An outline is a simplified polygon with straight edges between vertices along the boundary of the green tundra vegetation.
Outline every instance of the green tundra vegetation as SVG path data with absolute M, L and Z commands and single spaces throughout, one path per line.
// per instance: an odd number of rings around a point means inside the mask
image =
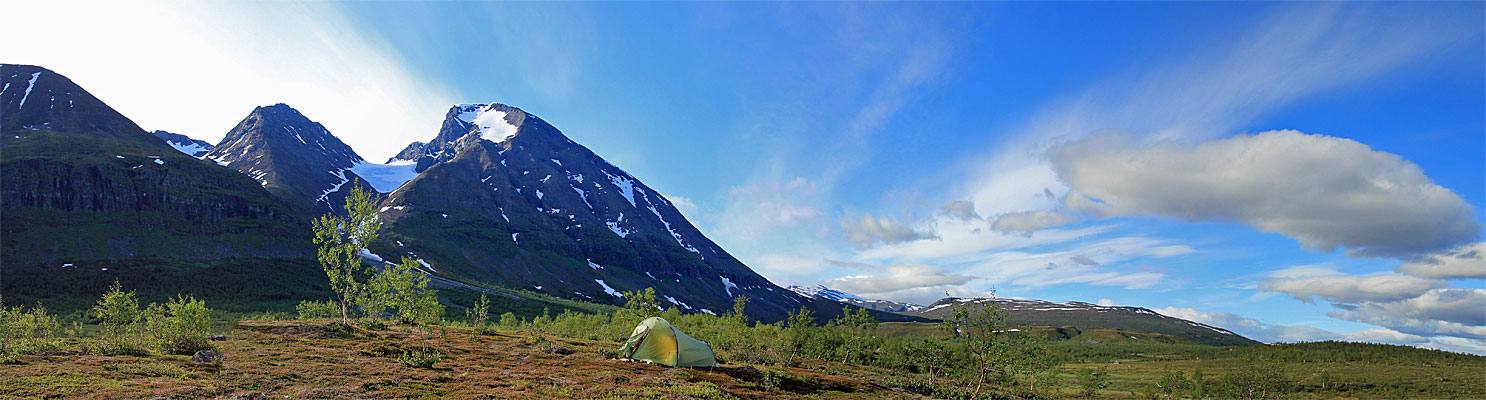
M 415 259 L 369 267 L 357 257 L 377 231 L 369 214 L 373 195 L 353 190 L 345 217 L 326 216 L 314 223 L 323 275 L 291 308 L 282 302 L 237 304 L 225 301 L 215 311 L 193 296 L 141 296 L 130 281 L 119 281 L 88 296 L 91 307 L 57 316 L 38 302 L 0 303 L 0 397 L 199 398 L 239 397 L 516 398 L 966 398 L 1486 398 L 1486 357 L 1392 345 L 1332 342 L 1237 346 L 1200 345 L 1175 336 L 1120 330 L 1082 330 L 1073 327 L 1011 326 L 994 306 L 955 306 L 947 320 L 933 323 L 877 322 L 866 310 L 845 306 L 840 316 L 823 322 L 806 307 L 773 324 L 754 320 L 744 312 L 749 299 L 738 296 L 732 309 L 719 315 L 682 313 L 659 302 L 653 289 L 623 293 L 625 307 L 594 304 L 490 286 L 431 291 L 428 277 L 414 269 Z M 688 335 L 712 345 L 720 365 L 716 368 L 669 368 L 618 360 L 618 347 L 641 319 L 660 315 Z M 205 349 L 224 356 L 200 363 L 188 358 Z
M 163 390 L 174 397 L 219 397 L 242 392 L 312 397 L 312 388 L 347 384 L 325 378 L 331 370 L 378 362 L 380 374 L 335 393 L 342 396 L 427 397 L 796 398 L 1476 398 L 1486 394 L 1486 357 L 1391 345 L 1331 342 L 1244 346 L 1205 346 L 1166 338 L 1130 339 L 1131 332 L 1082 331 L 1069 338 L 1070 328 L 998 326 L 994 309 L 966 309 L 945 323 L 878 323 L 857 309 L 821 325 L 805 309 L 778 323 L 754 322 L 742 313 L 748 299 L 740 297 L 723 315 L 682 314 L 675 308 L 661 310 L 651 291 L 626 292 L 627 306 L 594 312 L 569 309 L 523 317 L 494 305 L 498 296 L 470 296 L 475 300 L 459 313 L 420 316 L 417 301 L 388 305 L 375 315 L 350 306 L 350 325 L 343 324 L 338 302 L 304 301 L 297 316 L 284 313 L 249 315 L 208 310 L 203 302 L 182 296 L 144 307 L 131 290 L 117 285 L 99 296 L 85 319 L 67 321 L 38 306 L 0 306 L 0 397 L 137 397 L 142 389 Z M 714 346 L 721 368 L 685 371 L 619 361 L 617 349 L 637 322 L 649 316 L 662 316 L 689 335 Z M 480 389 L 461 386 L 479 374 L 517 375 L 554 376 L 550 381 L 527 377 L 509 385 Z M 227 356 L 213 365 L 189 362 L 188 354 L 207 349 L 222 351 Z M 291 384 L 243 376 L 250 366 L 270 369 Z M 593 378 L 598 388 L 576 393 L 561 382 Z M 228 341 L 205 341 L 209 333 L 226 333 Z M 418 386 L 403 382 L 420 376 L 432 380 Z M 669 383 L 660 386 L 644 383 L 653 378 Z M 56 377 L 60 370 L 83 371 Z M 498 368 L 486 362 L 511 362 Z

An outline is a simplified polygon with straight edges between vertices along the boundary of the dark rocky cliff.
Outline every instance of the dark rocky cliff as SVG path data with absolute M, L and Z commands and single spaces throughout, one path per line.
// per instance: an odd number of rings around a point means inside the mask
M 0 64 L 0 148 L 0 204 L 5 216 L 0 224 L 4 239 L 1 251 L 6 267 L 63 263 L 87 259 L 149 258 L 174 259 L 210 259 L 224 257 L 300 257 L 311 254 L 306 226 L 293 220 L 290 210 L 271 198 L 257 183 L 235 172 L 178 152 L 61 75 L 39 67 Z

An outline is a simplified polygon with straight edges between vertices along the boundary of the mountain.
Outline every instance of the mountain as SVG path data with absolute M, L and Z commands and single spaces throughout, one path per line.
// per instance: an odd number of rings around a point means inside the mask
M 210 276 L 216 267 L 232 260 L 302 260 L 313 255 L 309 226 L 296 220 L 290 211 L 254 181 L 234 171 L 179 152 L 60 74 L 37 66 L 0 64 L 0 200 L 0 260 L 4 260 L 0 289 L 9 301 L 75 294 L 95 299 L 113 279 L 147 279 L 153 287 L 175 287 L 178 277 Z M 281 274 L 295 262 L 244 262 L 264 275 Z M 218 293 L 237 293 L 245 279 L 214 283 Z M 163 272 L 168 265 L 182 267 Z M 270 285 L 253 290 L 273 290 Z M 282 280 L 298 279 L 277 275 Z
M 1145 308 L 1126 306 L 1103 306 L 1080 302 L 1055 303 L 1046 301 L 1008 298 L 957 298 L 952 297 L 939 300 L 925 308 L 900 314 L 939 320 L 951 319 L 951 307 L 960 304 L 976 307 L 989 301 L 994 303 L 1004 314 L 1007 324 L 1015 326 L 1036 326 L 1073 327 L 1084 330 L 1095 329 L 1112 329 L 1137 332 L 1149 332 L 1170 335 L 1196 343 L 1214 345 L 1245 345 L 1259 343 L 1227 330 L 1200 323 L 1164 315 Z
M 778 319 L 799 306 L 816 307 L 817 302 L 776 286 L 744 265 L 693 227 L 666 197 L 572 140 L 541 118 L 514 107 L 496 103 L 457 105 L 450 109 L 435 138 L 422 147 L 415 166 L 422 173 L 392 193 L 381 204 L 379 216 L 384 223 L 383 240 L 371 246 L 378 257 L 407 255 L 423 261 L 428 272 L 464 281 L 475 281 L 533 290 L 554 296 L 623 305 L 622 292 L 654 287 L 661 301 L 693 312 L 720 313 L 730 308 L 735 296 L 749 296 L 748 313 L 764 319 Z M 822 302 L 819 308 L 830 309 L 832 302 Z
M 416 163 L 426 152 L 427 143 L 414 141 L 387 161 L 388 164 L 399 162 L 408 161 Z
M 353 168 L 366 163 L 364 159 L 319 123 L 312 121 L 290 106 L 281 103 L 269 106 L 257 107 L 228 133 L 205 157 L 219 164 L 236 170 L 259 182 L 264 188 L 295 210 L 302 218 L 309 219 L 325 213 L 339 211 L 352 185 L 361 185 L 364 190 L 377 191 Z
M 821 285 L 806 287 L 792 285 L 785 288 L 791 291 L 806 297 L 814 297 L 839 302 L 873 310 L 898 313 L 918 310 L 924 307 L 915 304 L 882 300 L 868 299 L 838 291 Z
M 202 158 L 215 147 L 211 144 L 201 140 L 193 139 L 184 135 L 169 132 L 161 130 L 151 132 L 157 137 L 162 140 L 167 144 L 179 151 L 197 158 Z

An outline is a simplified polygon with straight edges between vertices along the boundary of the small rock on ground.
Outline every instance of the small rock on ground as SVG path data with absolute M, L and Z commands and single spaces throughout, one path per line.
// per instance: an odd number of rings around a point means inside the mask
M 214 363 L 220 360 L 223 354 L 208 350 L 200 350 L 191 358 L 193 362 L 204 363 Z

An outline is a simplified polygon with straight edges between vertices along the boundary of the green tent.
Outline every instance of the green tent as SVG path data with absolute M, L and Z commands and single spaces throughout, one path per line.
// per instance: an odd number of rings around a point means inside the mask
M 652 317 L 643 321 L 635 328 L 630 337 L 620 350 L 622 356 L 634 361 L 643 361 L 670 366 L 693 367 L 716 367 L 715 353 L 708 344 L 690 337 L 674 327 L 667 321 L 658 317 Z

